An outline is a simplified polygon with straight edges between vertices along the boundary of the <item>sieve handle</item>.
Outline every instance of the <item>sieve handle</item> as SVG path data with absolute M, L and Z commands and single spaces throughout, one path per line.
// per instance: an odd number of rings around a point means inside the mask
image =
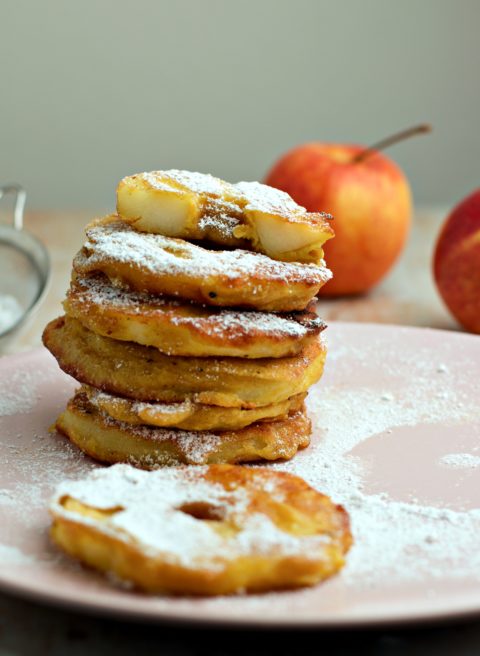
M 0 199 L 7 194 L 13 194 L 15 198 L 14 203 L 13 225 L 16 230 L 22 230 L 23 226 L 23 217 L 26 200 L 26 192 L 24 188 L 17 184 L 12 184 L 0 187 Z

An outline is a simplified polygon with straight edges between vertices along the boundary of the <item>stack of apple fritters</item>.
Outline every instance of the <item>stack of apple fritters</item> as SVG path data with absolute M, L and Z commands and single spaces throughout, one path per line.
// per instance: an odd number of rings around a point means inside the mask
M 106 462 L 127 462 L 149 470 L 164 465 L 226 463 L 290 458 L 309 443 L 310 423 L 305 413 L 304 400 L 308 389 L 322 374 L 326 351 L 320 335 L 325 326 L 309 305 L 331 274 L 324 266 L 322 244 L 334 235 L 326 215 L 308 213 L 284 193 L 258 183 L 229 184 L 208 175 L 183 171 L 142 173 L 123 179 L 117 190 L 117 214 L 95 221 L 86 228 L 86 243 L 74 259 L 71 285 L 64 305 L 66 314 L 50 323 L 44 331 L 44 343 L 58 361 L 61 368 L 82 383 L 55 426 L 87 454 Z

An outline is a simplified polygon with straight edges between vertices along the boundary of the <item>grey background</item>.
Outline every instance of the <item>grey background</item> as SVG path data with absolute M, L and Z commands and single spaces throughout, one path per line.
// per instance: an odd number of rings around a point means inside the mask
M 240 0 L 43 0 L 1 0 L 0 55 L 2 74 L 0 113 L 0 183 L 17 180 L 28 188 L 30 208 L 105 208 L 113 206 L 115 184 L 125 174 L 156 168 L 187 168 L 210 172 L 230 180 L 261 179 L 278 156 L 293 145 L 312 140 L 369 143 L 416 122 L 431 121 L 435 133 L 399 145 L 389 151 L 409 175 L 417 203 L 452 204 L 479 185 L 480 153 L 479 0 Z

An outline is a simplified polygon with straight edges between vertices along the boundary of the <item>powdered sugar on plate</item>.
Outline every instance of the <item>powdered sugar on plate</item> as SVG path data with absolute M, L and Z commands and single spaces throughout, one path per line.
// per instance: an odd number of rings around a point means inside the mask
M 480 558 L 478 546 L 480 531 L 480 467 L 475 466 L 480 435 L 478 400 L 480 396 L 480 340 L 466 335 L 388 326 L 334 324 L 327 330 L 330 347 L 324 379 L 311 390 L 308 405 L 313 424 L 312 445 L 289 462 L 269 466 L 294 473 L 345 506 L 350 515 L 355 542 L 343 571 L 328 583 L 308 590 L 215 600 L 127 597 L 123 602 L 130 612 L 152 617 L 174 616 L 281 623 L 306 621 L 316 626 L 335 621 L 357 622 L 425 616 L 480 609 Z M 72 597 L 81 599 L 80 576 L 87 593 L 94 587 L 99 605 L 110 609 L 111 585 L 78 570 L 70 559 L 54 560 L 56 550 L 47 551 L 46 530 L 50 522 L 45 505 L 61 479 L 79 479 L 97 465 L 83 456 L 64 439 L 46 432 L 46 428 L 63 406 L 73 387 L 65 388 L 65 377 L 58 373 L 56 382 L 51 374 L 57 367 L 45 354 L 45 364 L 37 368 L 42 401 L 32 413 L 0 418 L 0 543 L 19 548 L 43 567 L 47 554 L 60 586 Z M 408 486 L 419 469 L 421 475 L 415 485 Z M 16 437 L 30 430 L 28 439 Z M 0 585 L 5 576 L 0 563 Z
M 0 562 L 5 565 L 27 565 L 33 563 L 34 559 L 24 553 L 18 548 L 2 544 L 0 544 Z
M 38 378 L 34 372 L 25 369 L 13 372 L 11 376 L 4 378 L 0 378 L 0 416 L 12 416 L 21 413 L 29 412 L 33 408 L 37 401 L 38 396 L 37 392 Z
M 422 427 L 439 426 L 454 440 L 461 426 L 472 425 L 472 431 L 478 431 L 479 412 L 476 397 L 472 395 L 471 384 L 478 389 L 478 375 L 461 355 L 461 350 L 456 355 L 455 372 L 445 377 L 445 367 L 438 364 L 428 346 L 411 350 L 406 342 L 404 350 L 387 341 L 362 344 L 361 348 L 339 343 L 339 349 L 330 353 L 329 370 L 335 369 L 336 385 L 321 384 L 314 387 L 306 401 L 319 439 L 314 441 L 308 452 L 283 465 L 273 465 L 303 477 L 311 484 L 344 505 L 351 514 L 355 544 L 349 556 L 343 578 L 349 586 L 382 587 L 387 576 L 390 583 L 436 578 L 468 578 L 480 581 L 480 553 L 478 549 L 478 537 L 480 533 L 480 504 L 469 510 L 455 510 L 422 502 L 413 496 L 408 501 L 396 499 L 386 492 L 374 494 L 365 488 L 370 460 L 358 456 L 359 447 L 372 438 L 378 445 L 401 427 L 410 426 L 417 431 L 418 449 L 422 451 Z M 359 376 L 355 385 L 341 382 L 343 373 L 345 380 L 351 367 L 368 370 L 374 377 L 369 385 L 363 386 Z M 477 463 L 479 459 L 471 454 L 462 454 L 461 458 L 445 455 L 440 464 Z M 426 480 L 436 475 L 437 460 L 432 457 L 424 474 Z M 398 480 L 409 479 L 409 469 L 400 470 L 401 461 L 398 457 Z
M 450 453 L 452 454 L 447 454 L 441 457 L 440 464 L 449 467 L 464 469 L 474 469 L 480 467 L 480 456 L 467 453 Z

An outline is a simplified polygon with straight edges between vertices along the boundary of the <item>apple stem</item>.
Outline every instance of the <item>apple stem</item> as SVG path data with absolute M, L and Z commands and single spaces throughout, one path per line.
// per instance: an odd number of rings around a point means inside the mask
M 407 129 L 390 136 L 376 143 L 362 151 L 353 158 L 352 163 L 359 163 L 375 153 L 384 149 L 398 142 L 419 134 L 423 134 L 431 132 L 432 128 L 431 124 L 421 124 Z

